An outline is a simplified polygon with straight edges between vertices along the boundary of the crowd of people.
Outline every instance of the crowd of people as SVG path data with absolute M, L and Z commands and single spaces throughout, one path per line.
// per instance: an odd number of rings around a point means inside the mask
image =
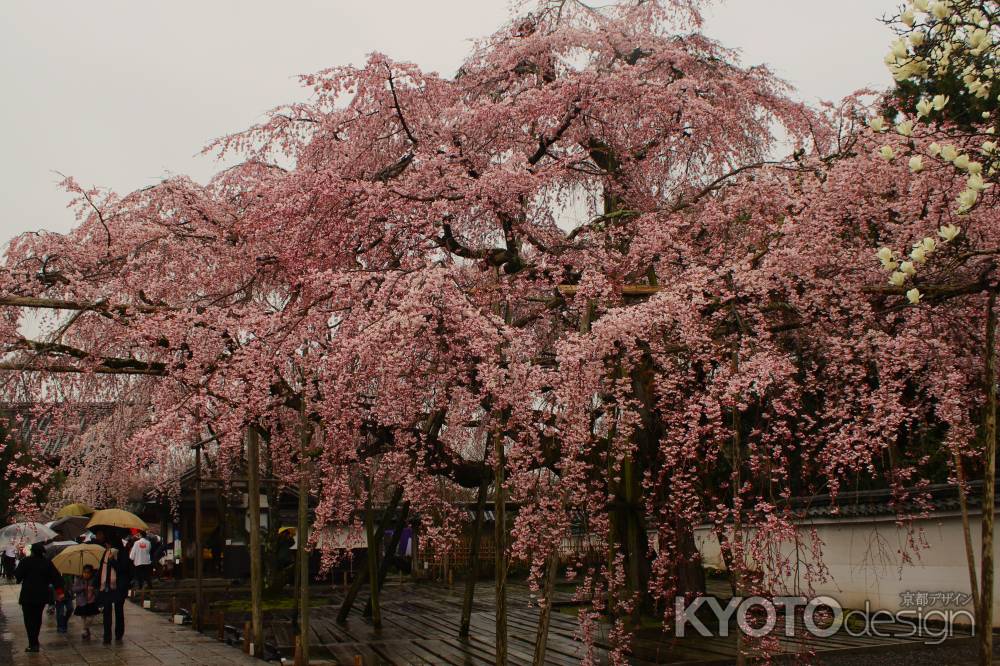
M 77 540 L 81 543 L 92 543 L 104 548 L 96 565 L 85 564 L 78 575 L 62 574 L 46 555 L 45 545 L 35 543 L 24 553 L 19 553 L 16 548 L 8 548 L 2 554 L 3 577 L 21 584 L 19 598 L 29 643 L 26 652 L 39 652 L 39 635 L 46 605 L 55 616 L 58 633 L 68 634 L 70 619 L 75 615 L 81 619 L 83 640 L 91 640 L 91 628 L 97 615 L 103 615 L 103 644 L 110 645 L 113 637 L 116 642 L 122 642 L 125 632 L 124 604 L 131 588 L 152 588 L 152 567 L 162 554 L 162 541 L 157 537 L 135 530 L 123 538 L 119 530 L 97 528 L 90 534 Z

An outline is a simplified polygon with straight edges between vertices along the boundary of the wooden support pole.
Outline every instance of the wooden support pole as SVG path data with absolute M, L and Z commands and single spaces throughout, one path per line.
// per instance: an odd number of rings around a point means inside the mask
M 554 593 L 559 561 L 557 544 L 554 551 L 548 556 L 546 576 L 543 591 L 543 604 L 540 608 L 539 623 L 538 623 L 533 661 L 533 666 L 544 666 Z
M 984 475 L 982 504 L 981 553 L 979 632 L 980 663 L 988 666 L 993 663 L 993 636 L 994 562 L 993 551 L 997 433 L 997 386 L 996 349 L 997 317 L 995 308 L 997 295 L 996 290 L 991 290 L 988 297 L 985 360 Z
M 366 478 L 366 490 L 367 490 L 365 519 L 367 548 L 368 576 L 370 583 L 370 599 L 372 623 L 375 629 L 381 629 L 381 612 L 379 600 L 378 577 L 378 553 L 380 538 L 376 538 L 373 513 L 373 483 L 370 478 Z M 384 534 L 384 529 L 379 531 Z
M 225 615 L 224 611 L 220 610 L 217 613 L 217 637 L 220 642 L 225 641 Z
M 494 470 L 495 524 L 495 628 L 496 634 L 495 661 L 498 666 L 506 666 L 508 657 L 506 595 L 506 580 L 507 572 L 505 494 L 504 490 L 505 476 L 505 455 L 503 437 L 500 432 L 493 433 L 495 452 Z
M 250 566 L 252 646 L 254 656 L 261 653 L 263 639 L 262 596 L 262 569 L 260 535 L 260 514 L 259 451 L 260 442 L 258 430 L 252 424 L 247 431 L 248 499 L 248 509 L 250 521 Z
M 361 588 L 368 580 L 368 567 L 361 567 L 359 570 L 346 594 L 344 600 L 338 613 L 337 620 L 340 623 L 345 623 L 356 598 Z M 388 526 L 388 521 L 394 513 L 402 497 L 402 488 L 397 488 L 383 514 L 379 527 L 380 533 L 383 533 Z
M 204 565 L 202 535 L 203 524 L 202 505 L 201 470 L 202 447 L 199 443 L 195 448 L 195 521 L 194 532 L 195 568 L 195 601 L 194 606 L 200 610 L 203 608 L 203 587 Z M 193 628 L 197 631 L 201 631 L 202 627 L 201 613 L 195 613 L 193 617 Z
M 297 641 L 300 654 L 298 663 L 303 666 L 309 664 L 309 558 L 307 545 L 309 533 L 308 512 L 308 501 L 310 489 L 310 469 L 308 451 L 312 433 L 305 410 L 305 397 L 300 400 L 300 434 L 298 508 L 296 536 L 298 549 L 296 553 L 299 585 L 299 634 Z
M 977 617 L 980 612 L 980 607 L 978 576 L 976 568 L 975 556 L 972 539 L 968 507 L 968 501 L 965 484 L 964 465 L 961 454 L 954 453 L 954 462 L 958 484 L 958 493 L 961 512 L 963 533 L 966 555 L 966 561 L 970 583 L 970 587 L 974 612 Z
M 249 654 L 249 647 L 251 639 L 251 622 L 245 620 L 243 630 L 243 639 L 242 652 Z
M 484 519 L 486 497 L 488 489 L 488 478 L 484 475 L 479 487 L 477 495 L 476 516 L 470 547 L 469 564 L 463 601 L 463 606 L 459 637 L 468 637 L 470 633 L 471 615 L 475 592 L 475 587 L 478 580 L 479 568 L 479 557 Z

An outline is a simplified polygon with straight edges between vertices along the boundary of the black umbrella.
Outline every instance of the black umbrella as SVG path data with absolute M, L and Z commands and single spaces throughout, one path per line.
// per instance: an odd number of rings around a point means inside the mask
M 50 560 L 67 548 L 78 544 L 74 541 L 67 540 L 65 541 L 56 541 L 45 546 L 45 556 Z
M 89 517 L 85 516 L 69 516 L 57 520 L 49 524 L 50 528 L 59 534 L 60 540 L 75 540 L 82 534 L 88 530 L 86 526 L 89 521 Z

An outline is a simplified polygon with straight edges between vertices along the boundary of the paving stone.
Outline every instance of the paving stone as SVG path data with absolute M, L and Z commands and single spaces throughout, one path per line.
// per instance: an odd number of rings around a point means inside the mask
M 98 622 L 92 629 L 93 638 L 88 642 L 81 638 L 82 626 L 77 618 L 71 619 L 70 632 L 66 635 L 57 634 L 54 617 L 45 614 L 40 636 L 41 652 L 36 654 L 23 653 L 28 641 L 23 629 L 21 610 L 17 603 L 18 585 L 0 584 L 0 663 L 16 666 L 124 666 L 130 664 L 138 666 L 208 666 L 253 665 L 260 666 L 261 662 L 243 654 L 240 650 L 216 641 L 189 628 L 171 624 L 164 618 L 130 603 L 125 605 L 126 635 L 123 643 L 104 647 L 101 642 L 101 626 Z

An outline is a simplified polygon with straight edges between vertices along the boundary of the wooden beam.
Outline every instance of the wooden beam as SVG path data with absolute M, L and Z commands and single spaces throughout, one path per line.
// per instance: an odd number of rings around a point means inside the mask
M 654 295 L 665 288 L 658 285 L 623 285 L 621 288 L 621 293 L 626 296 L 632 296 L 637 297 Z M 560 285 L 556 288 L 563 296 L 573 296 L 579 291 L 579 285 Z
M 67 364 L 52 363 L 36 364 L 29 362 L 0 362 L 0 371 L 43 372 L 58 374 L 80 374 L 87 373 L 117 375 L 136 375 L 161 377 L 166 375 L 165 369 L 154 367 L 110 367 L 104 364 L 88 367 L 84 367 Z
M 102 301 L 80 301 L 22 296 L 0 296 L 0 306 L 22 307 L 40 309 L 73 310 L 89 310 L 107 312 L 116 312 L 122 314 L 132 311 L 147 314 L 175 310 L 179 308 L 163 305 L 123 304 L 113 304 Z

